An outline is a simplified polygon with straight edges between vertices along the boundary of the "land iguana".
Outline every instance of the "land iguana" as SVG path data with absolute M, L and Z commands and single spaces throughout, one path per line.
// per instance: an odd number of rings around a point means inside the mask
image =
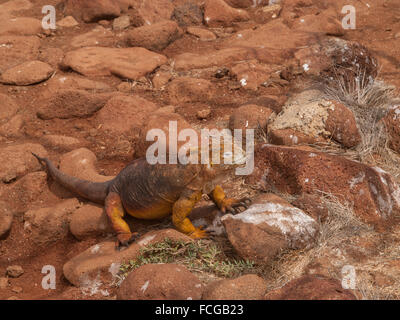
M 159 219 L 172 214 L 172 220 L 175 227 L 181 232 L 195 239 L 199 239 L 208 236 L 208 232 L 201 227 L 196 229 L 188 217 L 197 202 L 201 199 L 203 194 L 208 194 L 210 198 L 223 213 L 237 213 L 248 207 L 251 202 L 248 198 L 239 199 L 227 198 L 222 187 L 217 183 L 218 177 L 225 176 L 229 170 L 236 168 L 238 164 L 242 164 L 244 152 L 240 147 L 241 156 L 236 157 L 236 148 L 234 157 L 231 152 L 224 153 L 222 148 L 220 152 L 221 157 L 225 157 L 236 158 L 232 161 L 233 165 L 225 164 L 223 159 L 217 165 L 192 164 L 151 164 L 144 158 L 137 159 L 126 166 L 114 179 L 101 183 L 92 182 L 67 175 L 57 169 L 49 159 L 33 154 L 41 163 L 45 163 L 51 177 L 57 182 L 71 191 L 88 200 L 105 205 L 105 211 L 117 236 L 117 247 L 130 245 L 138 236 L 137 232 L 132 233 L 128 225 L 123 218 L 126 212 L 133 217 L 141 219 Z

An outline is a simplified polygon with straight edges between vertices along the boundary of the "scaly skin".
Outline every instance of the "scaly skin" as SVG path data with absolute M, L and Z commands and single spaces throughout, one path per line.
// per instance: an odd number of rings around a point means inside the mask
M 138 234 L 132 232 L 124 219 L 125 213 L 140 219 L 158 219 L 172 214 L 172 220 L 175 227 L 181 232 L 186 234 L 195 239 L 207 237 L 207 232 L 201 228 L 195 228 L 188 217 L 195 205 L 201 198 L 204 193 L 208 194 L 213 201 L 223 213 L 239 211 L 240 207 L 247 207 L 246 199 L 227 199 L 224 192 L 220 185 L 213 186 L 213 180 L 216 176 L 216 170 L 205 165 L 185 164 L 159 164 L 151 165 L 143 158 L 134 161 L 122 170 L 114 179 L 104 183 L 95 183 L 71 177 L 61 172 L 47 159 L 34 155 L 38 160 L 45 163 L 51 176 L 59 183 L 70 190 L 89 200 L 97 202 L 104 202 L 106 213 L 118 238 L 117 246 L 127 246 L 136 239 Z

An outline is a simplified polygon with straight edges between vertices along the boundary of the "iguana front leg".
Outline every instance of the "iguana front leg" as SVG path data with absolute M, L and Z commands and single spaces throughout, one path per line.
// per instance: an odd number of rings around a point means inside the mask
M 243 208 L 247 209 L 250 204 L 251 204 L 251 200 L 249 198 L 237 199 L 231 198 L 227 198 L 223 189 L 220 185 L 217 185 L 214 189 L 209 195 L 211 199 L 218 207 L 224 214 L 228 212 L 235 214 L 239 213 L 244 210 L 240 209 Z
M 120 196 L 114 192 L 110 192 L 107 196 L 105 200 L 105 211 L 111 222 L 113 230 L 117 233 L 117 238 L 118 240 L 117 247 L 122 246 L 126 246 L 133 242 L 137 237 L 139 233 L 132 233 L 127 223 L 122 219 L 125 213 L 122 204 Z
M 185 190 L 179 199 L 174 203 L 172 213 L 172 219 L 175 226 L 179 231 L 186 234 L 195 239 L 198 239 L 206 237 L 207 233 L 206 231 L 199 228 L 194 227 L 191 221 L 187 217 L 191 212 L 197 202 L 201 199 L 202 195 L 201 191 L 195 191 Z

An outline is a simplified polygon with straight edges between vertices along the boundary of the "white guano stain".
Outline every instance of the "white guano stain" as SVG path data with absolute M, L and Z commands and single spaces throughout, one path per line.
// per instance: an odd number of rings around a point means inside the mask
M 148 236 L 139 241 L 138 244 L 142 246 L 145 246 L 151 241 L 155 238 L 155 235 L 151 235 L 149 236 Z
M 93 254 L 95 254 L 99 252 L 101 247 L 99 244 L 97 244 L 91 248 L 90 252 Z
M 222 221 L 229 219 L 239 220 L 243 222 L 257 225 L 265 223 L 270 226 L 278 228 L 286 238 L 290 246 L 295 241 L 305 242 L 309 241 L 314 236 L 317 231 L 317 226 L 314 219 L 305 214 L 302 210 L 291 206 L 268 202 L 252 204 L 250 208 L 241 213 L 234 216 L 232 215 L 226 215 L 221 218 Z
M 117 275 L 120 269 L 121 264 L 119 263 L 112 263 L 109 268 L 108 270 L 111 274 L 114 279 Z
M 143 285 L 141 288 L 141 291 L 144 293 L 147 289 L 150 283 L 150 282 L 148 279 Z
M 364 172 L 360 172 L 357 176 L 353 177 L 349 182 L 350 186 L 350 189 L 352 189 L 357 185 L 363 182 L 365 177 L 365 173 Z

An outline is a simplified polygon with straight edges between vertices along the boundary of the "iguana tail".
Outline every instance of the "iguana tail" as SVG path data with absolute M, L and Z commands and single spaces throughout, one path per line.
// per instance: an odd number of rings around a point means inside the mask
M 98 183 L 80 179 L 63 173 L 53 165 L 53 164 L 49 159 L 40 157 L 36 154 L 32 153 L 41 163 L 45 163 L 50 174 L 54 180 L 69 190 L 79 195 L 84 198 L 94 202 L 102 204 L 107 196 L 110 184 L 114 180 L 107 181 L 102 183 Z

